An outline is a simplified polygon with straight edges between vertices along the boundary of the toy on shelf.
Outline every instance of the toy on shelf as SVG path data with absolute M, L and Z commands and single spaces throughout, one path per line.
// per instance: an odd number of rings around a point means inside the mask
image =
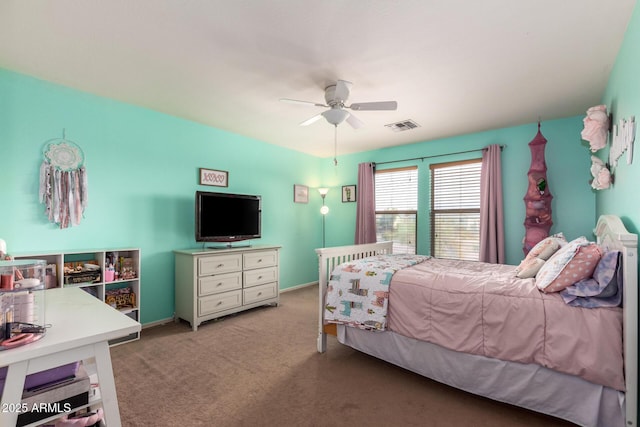
M 105 303 L 119 310 L 136 307 L 136 295 L 131 287 L 127 287 L 123 288 L 115 289 L 111 290 L 107 290 L 105 296 Z

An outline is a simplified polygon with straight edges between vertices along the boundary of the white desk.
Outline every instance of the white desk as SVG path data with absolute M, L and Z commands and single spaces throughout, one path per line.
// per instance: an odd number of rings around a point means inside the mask
M 105 419 L 108 427 L 120 427 L 121 423 L 109 349 L 108 340 L 117 338 L 140 331 L 142 325 L 78 288 L 62 288 L 45 290 L 45 323 L 52 325 L 41 340 L 17 348 L 0 351 L 0 367 L 9 366 L 1 401 L 3 406 L 20 403 L 26 375 L 93 357 L 95 357 Z M 0 426 L 15 426 L 19 413 L 0 412 Z

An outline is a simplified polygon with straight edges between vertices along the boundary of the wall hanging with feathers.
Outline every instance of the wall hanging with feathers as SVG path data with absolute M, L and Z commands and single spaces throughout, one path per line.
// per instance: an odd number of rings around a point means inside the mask
M 84 164 L 84 154 L 81 148 L 75 143 L 66 139 L 63 130 L 63 138 L 57 138 L 46 141 L 43 150 L 43 159 L 40 169 L 39 192 L 39 202 L 45 205 L 45 212 L 50 222 L 58 224 L 61 229 L 79 225 L 84 214 L 88 199 L 87 173 Z

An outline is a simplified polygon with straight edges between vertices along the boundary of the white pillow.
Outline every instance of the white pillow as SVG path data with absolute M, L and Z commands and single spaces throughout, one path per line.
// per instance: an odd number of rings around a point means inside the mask
M 518 278 L 520 271 L 526 268 L 532 267 L 531 260 L 538 258 L 545 261 L 548 259 L 563 246 L 567 244 L 566 240 L 563 233 L 557 233 L 544 239 L 537 243 L 529 252 L 516 269 L 516 274 Z M 539 263 L 536 263 L 538 269 L 543 265 Z M 533 273 L 534 277 L 538 270 L 537 270 Z M 532 275 L 527 277 L 533 277 Z
M 562 247 L 568 243 L 566 239 L 562 233 L 558 233 L 544 239 L 536 244 L 529 252 L 526 257 L 535 257 L 540 258 L 546 261 L 556 252 Z
M 516 270 L 516 277 L 521 278 L 531 278 L 535 276 L 545 263 L 545 260 L 535 257 L 523 260 Z

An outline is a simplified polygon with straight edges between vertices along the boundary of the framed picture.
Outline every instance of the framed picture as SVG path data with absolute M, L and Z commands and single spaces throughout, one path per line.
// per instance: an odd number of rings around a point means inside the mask
M 199 178 L 200 185 L 205 185 L 223 187 L 228 187 L 228 171 L 223 171 L 215 170 L 200 168 L 199 171 L 200 180 Z
M 349 185 L 347 186 L 342 186 L 342 202 L 354 202 L 357 200 L 356 193 L 356 185 Z
M 308 203 L 309 199 L 309 191 L 308 186 L 294 184 L 294 202 L 297 203 Z

